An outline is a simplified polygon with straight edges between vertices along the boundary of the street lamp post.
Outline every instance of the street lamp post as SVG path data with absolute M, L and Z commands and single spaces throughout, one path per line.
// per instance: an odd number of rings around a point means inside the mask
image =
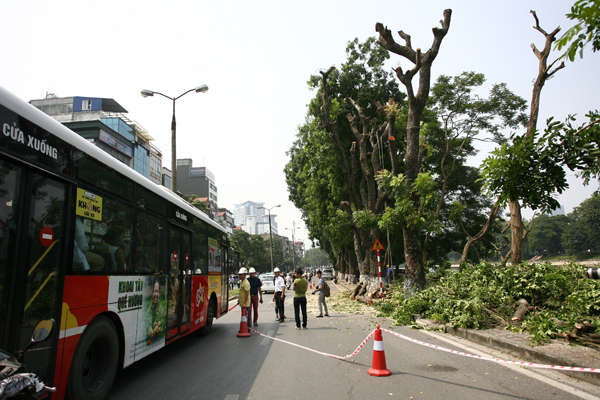
M 305 270 L 307 269 L 306 256 L 306 251 L 304 239 L 300 239 L 300 238 L 297 240 L 302 241 L 302 254 L 304 261 Z
M 273 253 L 272 234 L 271 221 L 270 210 L 274 208 L 280 207 L 280 205 L 277 205 L 270 208 L 262 207 L 258 207 L 258 209 L 264 209 L 268 211 L 269 219 L 270 242 L 270 247 L 271 265 L 271 272 L 273 272 L 274 268 Z
M 188 93 L 192 91 L 204 93 L 208 91 L 208 86 L 204 84 L 192 89 L 187 91 L 179 96 L 175 97 L 174 98 L 161 93 L 145 89 L 140 92 L 143 97 L 149 97 L 154 96 L 154 94 L 160 95 L 169 99 L 172 100 L 173 106 L 173 112 L 171 128 L 172 134 L 172 176 L 171 189 L 175 194 L 177 191 L 177 176 L 176 139 L 176 129 L 175 106 L 175 101 L 183 96 Z
M 295 270 L 295 230 L 296 229 L 295 225 L 295 221 L 293 221 L 293 229 L 287 228 L 284 229 L 288 230 L 292 230 L 292 244 L 293 262 L 293 269 Z

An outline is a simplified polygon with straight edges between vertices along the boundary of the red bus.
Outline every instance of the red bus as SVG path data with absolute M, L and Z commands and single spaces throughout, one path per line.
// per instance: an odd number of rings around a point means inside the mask
M 155 184 L 34 107 L 0 87 L 0 282 L 0 348 L 15 354 L 22 352 L 30 341 L 33 326 L 40 320 L 53 318 L 56 322 L 52 339 L 25 354 L 26 366 L 49 385 L 58 387 L 51 399 L 89 400 L 106 398 L 117 372 L 182 337 L 195 332 L 203 336 L 210 332 L 213 320 L 228 313 L 228 278 L 233 261 L 225 229 L 166 188 Z

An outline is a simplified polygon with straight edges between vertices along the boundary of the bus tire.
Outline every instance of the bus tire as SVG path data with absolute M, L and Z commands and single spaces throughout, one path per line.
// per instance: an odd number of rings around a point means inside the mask
M 207 336 L 211 332 L 214 315 L 214 310 L 213 303 L 214 302 L 210 301 L 208 306 L 206 323 L 199 331 L 199 335 L 203 337 Z
M 78 344 L 71 364 L 67 390 L 70 400 L 101 400 L 107 397 L 114 381 L 118 366 L 119 350 L 119 341 L 117 332 L 111 320 L 107 317 L 99 316 L 86 328 Z

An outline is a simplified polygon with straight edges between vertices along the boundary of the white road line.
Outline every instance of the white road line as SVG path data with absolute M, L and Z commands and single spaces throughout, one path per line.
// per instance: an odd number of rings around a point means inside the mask
M 556 379 L 576 379 L 552 370 L 534 370 L 508 364 L 494 363 L 502 366 L 554 387 L 575 395 L 585 400 L 599 400 L 598 395 L 591 394 L 569 385 L 556 381 Z M 491 357 L 498 358 L 497 354 L 491 354 L 476 348 L 471 347 L 447 337 L 430 331 L 422 331 L 425 333 L 440 340 L 455 346 L 461 348 L 467 352 L 487 357 Z M 587 386 L 586 390 L 598 393 L 598 390 L 595 386 L 579 380 L 576 385 L 581 386 Z M 573 392 L 575 389 L 576 393 Z
M 239 395 L 234 394 L 230 394 L 226 396 L 224 400 L 237 400 L 239 399 Z

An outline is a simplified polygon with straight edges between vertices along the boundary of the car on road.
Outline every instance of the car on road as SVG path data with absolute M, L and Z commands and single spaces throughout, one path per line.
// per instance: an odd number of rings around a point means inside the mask
M 333 280 L 334 277 L 332 268 L 324 268 L 322 272 L 322 278 L 325 280 L 330 279 L 328 280 Z
M 259 275 L 259 279 L 260 279 L 262 283 L 262 287 L 261 288 L 263 293 L 270 292 L 274 293 L 275 289 L 274 281 L 274 277 L 275 277 L 273 273 L 267 273 Z

